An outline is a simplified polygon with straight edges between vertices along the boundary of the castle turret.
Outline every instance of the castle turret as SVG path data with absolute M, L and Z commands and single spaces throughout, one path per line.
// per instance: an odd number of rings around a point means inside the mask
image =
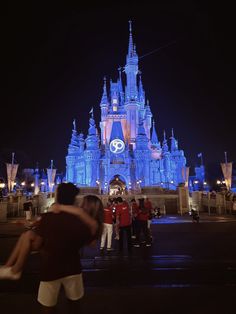
M 128 53 L 126 59 L 125 71 L 126 75 L 125 101 L 125 108 L 127 116 L 127 121 L 128 137 L 129 143 L 133 145 L 133 148 L 135 148 L 135 141 L 137 133 L 137 129 L 139 121 L 139 113 L 138 92 L 137 82 L 138 64 L 138 56 L 135 47 L 133 43 L 132 30 L 131 21 L 129 21 L 130 24 L 129 29 L 130 33 L 129 38 Z
M 166 137 L 166 133 L 164 129 L 163 135 L 162 150 L 163 154 L 169 151 L 168 143 L 167 142 Z
M 175 139 L 174 134 L 173 127 L 171 133 L 172 134 L 171 137 L 171 153 L 177 151 L 178 149 L 178 141 Z
M 73 126 L 71 140 L 68 149 L 68 154 L 66 158 L 66 162 L 67 166 L 66 171 L 66 180 L 70 182 L 75 182 L 75 171 L 76 157 L 79 153 L 79 141 L 76 128 L 76 123 L 74 118 L 73 122 Z
M 83 133 L 80 133 L 79 136 L 79 147 L 80 153 L 83 153 L 84 151 L 85 142 Z
M 142 110 L 144 108 L 145 100 L 145 92 L 143 88 L 142 80 L 141 76 L 141 72 L 138 73 L 140 73 L 139 78 L 139 101 L 141 105 Z
M 88 135 L 86 139 L 86 148 L 88 149 L 95 150 L 99 148 L 99 139 L 98 139 L 96 126 L 93 114 L 93 112 L 89 120 L 89 126 Z
M 153 117 L 149 104 L 149 100 L 147 100 L 147 103 L 145 107 L 145 116 L 144 125 L 148 139 L 150 140 L 150 133 L 152 132 L 150 132 L 152 124 L 152 115 Z
M 137 55 L 135 47 L 133 43 L 132 30 L 132 23 L 130 20 L 129 23 L 130 24 L 129 29 L 130 33 L 129 38 L 128 53 L 126 58 L 126 62 L 125 71 L 127 78 L 126 95 L 126 99 L 127 101 L 131 100 L 137 100 L 138 98 L 137 82 L 138 64 L 138 55 Z
M 139 126 L 138 129 L 138 134 L 136 140 L 136 147 L 135 151 L 136 163 L 136 176 L 137 182 L 143 186 L 148 186 L 150 183 L 149 165 L 150 157 L 151 156 L 150 151 L 148 147 L 148 143 L 149 141 L 146 134 L 143 123 L 144 122 L 140 120 Z
M 151 147 L 153 148 L 160 149 L 160 142 L 159 142 L 155 127 L 155 123 L 153 119 L 152 135 L 151 140 Z
M 88 186 L 95 187 L 96 185 L 96 181 L 99 176 L 99 160 L 100 156 L 99 143 L 99 139 L 97 134 L 97 130 L 92 110 L 92 114 L 89 120 L 89 126 L 88 135 L 85 141 L 86 143 L 86 149 L 84 153 L 86 168 L 86 183 Z
M 123 106 L 124 104 L 124 93 L 122 81 L 121 71 L 121 67 L 120 66 L 118 70 L 119 72 L 118 87 L 120 99 L 120 105 Z

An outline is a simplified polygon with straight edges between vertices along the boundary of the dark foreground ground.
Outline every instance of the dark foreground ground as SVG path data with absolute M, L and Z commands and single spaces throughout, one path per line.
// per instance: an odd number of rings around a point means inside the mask
M 189 216 L 182 217 L 174 216 L 163 217 L 152 224 L 152 230 L 154 242 L 151 248 L 135 248 L 132 257 L 126 254 L 119 256 L 115 251 L 108 255 L 101 256 L 98 249 L 84 249 L 83 256 L 84 279 L 86 292 L 83 302 L 83 313 L 90 314 L 98 314 L 139 313 L 146 314 L 165 313 L 170 314 L 181 313 L 202 314 L 217 313 L 231 314 L 236 313 L 236 216 L 218 217 L 202 215 L 200 223 L 192 223 Z M 38 254 L 30 255 L 22 280 L 16 282 L 6 281 L 0 281 L 0 314 L 27 313 L 40 314 L 40 307 L 37 303 L 36 299 L 39 280 L 38 275 Z M 13 221 L 0 224 L 0 263 L 4 262 L 20 233 L 24 228 L 22 221 Z M 62 291 L 59 298 L 58 307 L 58 314 L 66 314 L 65 299 Z

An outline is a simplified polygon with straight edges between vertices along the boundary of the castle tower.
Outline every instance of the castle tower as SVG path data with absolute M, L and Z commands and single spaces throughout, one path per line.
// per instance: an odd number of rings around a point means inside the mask
M 139 121 L 138 108 L 139 110 L 138 97 L 137 77 L 138 71 L 138 56 L 135 47 L 133 43 L 132 30 L 132 25 L 130 20 L 129 23 L 129 29 L 130 33 L 129 38 L 128 53 L 126 59 L 125 71 L 126 75 L 126 87 L 125 96 L 126 96 L 125 103 L 125 107 L 127 114 L 127 118 L 128 138 L 129 142 L 135 146 L 135 141 L 137 133 L 138 125 Z
M 89 126 L 88 135 L 85 141 L 86 143 L 86 149 L 84 153 L 86 168 L 86 184 L 89 186 L 95 187 L 96 186 L 96 182 L 99 177 L 99 166 L 98 168 L 100 155 L 99 144 L 99 139 L 97 135 L 96 125 L 94 120 L 93 111 L 92 114 L 89 120 Z
M 73 126 L 71 140 L 68 149 L 68 154 L 66 158 L 67 169 L 66 174 L 66 180 L 70 182 L 75 182 L 75 171 L 76 157 L 79 152 L 79 144 L 77 132 L 76 127 L 76 123 L 74 118 L 73 122 Z

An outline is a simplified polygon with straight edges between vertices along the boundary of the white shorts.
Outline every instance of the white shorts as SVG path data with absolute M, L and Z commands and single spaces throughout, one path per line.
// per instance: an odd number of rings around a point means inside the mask
M 58 296 L 61 286 L 62 285 L 63 285 L 67 299 L 75 301 L 83 297 L 84 293 L 84 290 L 82 274 L 76 274 L 78 275 L 74 275 L 65 277 L 52 281 L 41 281 L 40 284 L 38 292 L 38 302 L 43 305 L 48 307 L 52 307 L 56 305 Z

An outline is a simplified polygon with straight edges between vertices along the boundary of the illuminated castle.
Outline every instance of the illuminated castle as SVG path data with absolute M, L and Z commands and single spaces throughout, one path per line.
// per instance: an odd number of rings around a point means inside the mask
M 139 59 L 133 41 L 131 23 L 130 21 L 128 52 L 124 69 L 126 77 L 126 84 L 124 89 L 121 69 L 119 69 L 119 79 L 115 82 L 110 82 L 109 89 L 105 78 L 104 80 L 103 93 L 100 105 L 101 112 L 100 131 L 100 136 L 97 129 L 92 110 L 90 114 L 88 136 L 84 139 L 83 134 L 77 134 L 75 122 L 73 124 L 73 128 L 71 141 L 66 158 L 66 180 L 74 183 L 80 186 L 99 187 L 105 193 L 107 193 L 116 186 L 128 190 L 136 190 L 142 187 L 153 186 L 160 186 L 175 189 L 176 186 L 184 181 L 182 174 L 186 161 L 183 150 L 178 150 L 178 143 L 174 136 L 173 129 L 171 135 L 169 148 L 165 133 L 162 143 L 158 140 L 155 124 L 149 103 L 146 99 L 141 77 L 138 66 Z

